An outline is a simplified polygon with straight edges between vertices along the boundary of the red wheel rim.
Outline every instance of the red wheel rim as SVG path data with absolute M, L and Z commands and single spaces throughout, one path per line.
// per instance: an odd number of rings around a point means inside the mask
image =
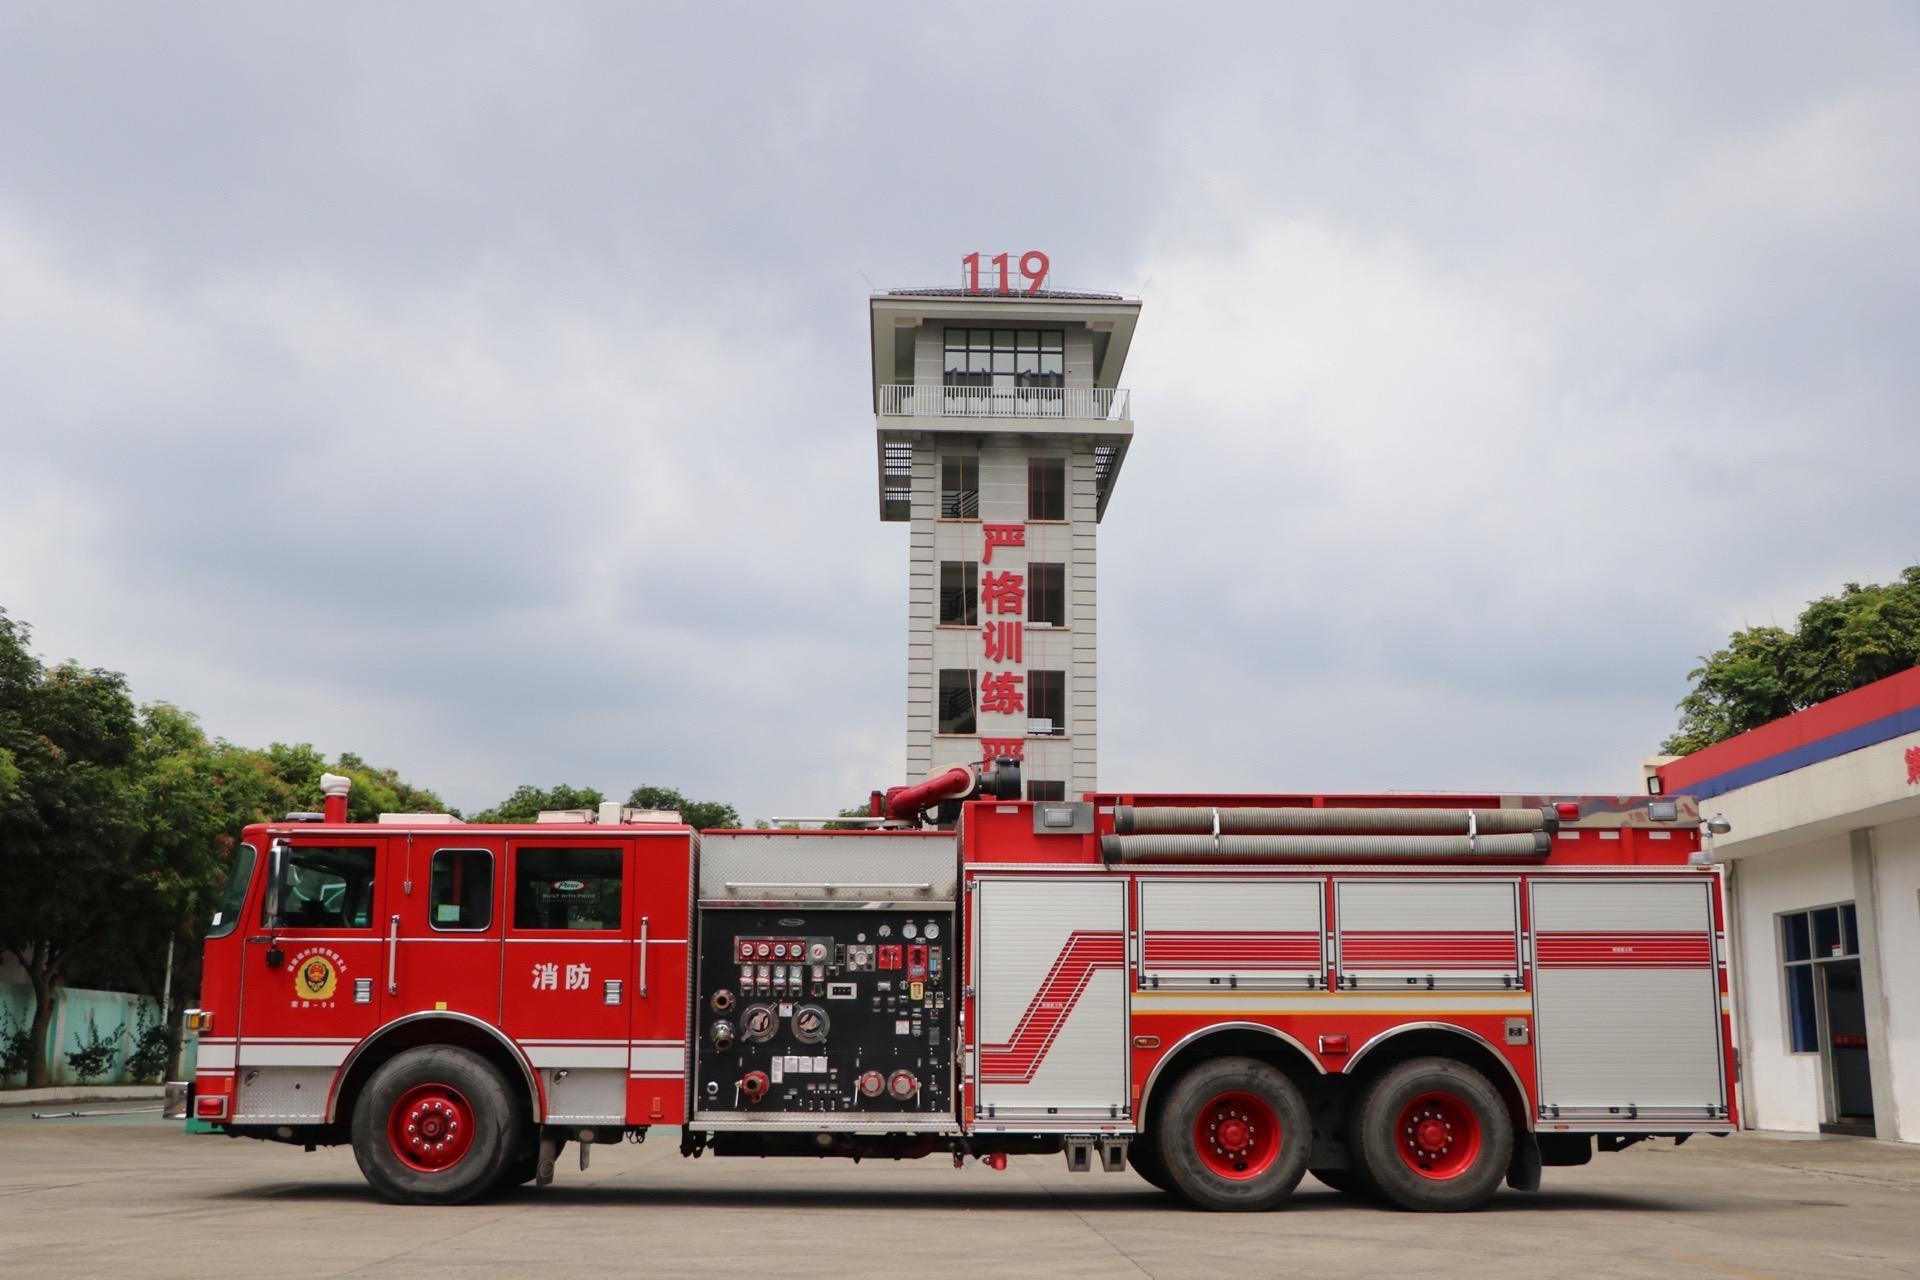
M 1458 1096 L 1442 1091 L 1431 1091 L 1415 1097 L 1400 1112 L 1395 1132 L 1400 1157 L 1412 1171 L 1425 1178 L 1441 1181 L 1458 1177 L 1474 1165 L 1482 1147 L 1482 1129 L 1475 1110 Z
M 1280 1152 L 1283 1137 L 1278 1116 L 1267 1101 L 1246 1091 L 1227 1091 L 1214 1096 L 1200 1110 L 1193 1129 L 1193 1143 L 1200 1160 L 1210 1173 L 1229 1179 L 1240 1180 L 1256 1178 L 1271 1166 Z
M 396 1101 L 389 1114 L 388 1133 L 391 1149 L 402 1162 L 414 1170 L 429 1173 L 445 1171 L 458 1163 L 471 1149 L 475 1127 L 471 1106 L 459 1091 L 445 1084 L 431 1083 L 411 1088 Z

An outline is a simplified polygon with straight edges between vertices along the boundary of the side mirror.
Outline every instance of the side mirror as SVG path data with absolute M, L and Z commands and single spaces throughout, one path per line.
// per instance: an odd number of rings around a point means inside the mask
M 285 878 L 290 847 L 285 839 L 275 839 L 270 846 L 268 864 L 268 879 L 266 889 L 266 923 L 269 931 L 279 928 L 282 923 Z

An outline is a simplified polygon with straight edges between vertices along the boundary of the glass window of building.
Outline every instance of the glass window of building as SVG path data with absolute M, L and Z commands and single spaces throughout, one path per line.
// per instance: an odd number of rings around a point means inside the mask
M 941 463 L 942 480 L 940 514 L 941 518 L 954 519 L 979 519 L 979 489 L 978 458 L 965 456 L 944 456 Z
M 972 562 L 943 562 L 940 567 L 939 622 L 944 625 L 978 625 L 978 566 Z
M 1029 722 L 1029 735 L 1062 736 L 1066 734 L 1065 675 L 1063 671 L 1030 669 L 1027 673 L 1027 702 Z
M 945 735 L 969 735 L 976 732 L 974 673 L 969 669 L 942 669 L 939 674 L 938 701 L 938 733 Z
M 1029 459 L 1028 494 L 1028 519 L 1038 521 L 1062 521 L 1066 519 L 1065 475 L 1065 459 L 1056 457 L 1037 457 Z
M 1794 1053 L 1818 1053 L 1820 1040 L 1815 967 L 1824 962 L 1858 958 L 1856 905 L 1848 903 L 1779 915 L 1781 953 L 1784 971 L 1789 1048 Z
M 946 328 L 944 336 L 944 383 L 950 387 L 1064 387 L 1064 330 Z
M 1031 801 L 1062 801 L 1066 800 L 1065 789 L 1066 784 L 1062 781 L 1044 781 L 1035 779 L 1026 782 L 1027 798 Z
M 1028 623 L 1062 626 L 1066 625 L 1065 594 L 1065 565 L 1060 563 L 1030 562 L 1028 568 Z

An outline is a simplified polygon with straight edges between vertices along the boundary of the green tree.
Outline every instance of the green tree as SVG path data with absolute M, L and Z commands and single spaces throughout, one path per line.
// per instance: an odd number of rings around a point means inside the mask
M 199 960 L 200 926 L 220 890 L 244 825 L 322 806 L 319 775 L 330 770 L 353 778 L 349 816 L 369 821 L 381 812 L 443 809 L 439 797 L 349 753 L 330 763 L 310 744 L 275 744 L 263 752 L 209 739 L 191 714 L 162 702 L 136 709 L 123 676 L 70 663 L 47 667 L 30 651 L 30 630 L 0 609 L 0 950 L 17 955 L 36 996 L 28 1029 L 29 1085 L 45 1084 L 47 1039 L 58 989 L 75 975 L 164 997 L 167 946 L 175 943 L 176 982 L 192 984 Z
M 1887 584 L 1845 584 L 1840 594 L 1814 600 L 1800 614 L 1792 631 L 1774 626 L 1747 627 L 1733 633 L 1726 647 L 1704 657 L 1689 675 L 1693 687 L 1679 704 L 1680 718 L 1677 730 L 1662 745 L 1672 755 L 1693 752 L 1791 713 L 1920 664 L 1920 564 L 1906 568 L 1898 581 Z
M 541 810 L 597 809 L 604 798 L 603 793 L 593 788 L 576 788 L 562 782 L 548 790 L 525 784 L 496 806 L 471 815 L 469 820 L 478 823 L 532 823 Z
M 740 826 L 740 816 L 731 804 L 713 801 L 692 801 L 673 788 L 643 784 L 632 791 L 625 804 L 631 807 L 680 811 L 685 822 L 698 830 L 736 828 Z
M 136 713 L 122 675 L 67 663 L 47 668 L 29 651 L 29 629 L 0 612 L 0 740 L 17 778 L 0 804 L 0 948 L 18 957 L 36 996 L 29 1032 L 28 1087 L 47 1083 L 46 1048 L 57 991 L 75 951 L 126 924 L 127 888 L 138 880 L 139 815 L 131 777 L 138 744 Z

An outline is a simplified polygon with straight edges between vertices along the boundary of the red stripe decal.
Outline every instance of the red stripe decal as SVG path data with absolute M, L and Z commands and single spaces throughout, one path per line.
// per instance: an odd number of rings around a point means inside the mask
M 1144 965 L 1151 967 L 1240 968 L 1318 968 L 1321 962 L 1320 938 L 1316 931 L 1281 932 L 1225 931 L 1202 933 L 1163 931 L 1148 931 L 1144 936 Z
M 1370 932 L 1344 932 L 1339 940 L 1342 969 L 1418 967 L 1429 968 L 1499 967 L 1512 968 L 1518 965 L 1517 939 L 1511 932 L 1436 931 L 1423 933 L 1374 931 Z
M 1541 968 L 1704 968 L 1713 965 L 1712 939 L 1704 934 L 1621 932 L 1558 932 L 1539 935 L 1536 941 L 1536 965 Z
M 1007 1043 L 982 1044 L 980 1052 L 980 1077 L 983 1083 L 1022 1084 L 1032 1081 L 1039 1065 L 1097 969 L 1121 969 L 1125 960 L 1123 937 L 1117 932 L 1076 932 L 1071 934 L 1026 1008 Z

